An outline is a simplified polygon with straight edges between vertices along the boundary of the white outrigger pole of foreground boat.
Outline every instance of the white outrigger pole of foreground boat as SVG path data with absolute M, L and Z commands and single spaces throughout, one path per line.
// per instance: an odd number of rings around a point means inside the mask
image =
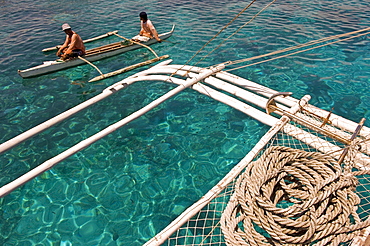
M 208 69 L 181 65 L 169 65 L 170 61 L 165 61 L 151 68 L 133 75 L 107 88 L 99 95 L 59 115 L 0 145 L 0 153 L 5 151 L 25 140 L 85 108 L 124 88 L 136 82 L 143 81 L 164 81 L 179 85 L 178 86 L 146 106 L 88 138 L 82 141 L 63 152 L 41 164 L 18 178 L 0 188 L 0 197 L 7 195 L 15 189 L 55 166 L 55 165 L 142 115 L 188 87 L 242 112 L 251 117 L 267 125 L 272 127 L 247 155 L 213 188 L 197 202 L 187 209 L 169 225 L 144 245 L 159 245 L 165 241 L 185 223 L 198 213 L 201 209 L 215 199 L 266 146 L 269 141 L 279 132 L 287 135 L 328 156 L 339 163 L 344 157 L 352 140 L 356 141 L 356 146 L 361 146 L 357 152 L 351 152 L 350 157 L 355 167 L 362 172 L 369 173 L 370 155 L 370 145 L 366 142 L 361 143 L 357 141 L 370 136 L 370 129 L 359 124 L 353 122 L 331 113 L 308 104 L 310 96 L 306 95 L 300 101 L 290 96 L 283 97 L 276 91 L 223 71 L 224 64 L 219 65 Z M 293 118 L 301 118 L 299 124 L 313 126 L 316 131 L 317 127 L 320 134 L 315 135 L 311 132 L 292 124 Z M 328 141 L 321 136 L 329 136 L 329 138 L 342 143 L 341 147 Z M 263 108 L 270 113 L 275 110 L 274 114 L 281 115 L 280 119 L 256 108 Z M 302 112 L 308 111 L 312 118 Z M 344 129 L 343 133 L 334 128 L 337 128 Z M 331 125 L 321 123 L 330 121 Z M 326 134 L 331 131 L 330 135 Z
M 163 81 L 173 83 L 179 85 L 177 87 L 141 109 L 90 137 L 82 141 L 69 149 L 41 164 L 27 173 L 6 185 L 0 188 L 0 197 L 4 196 L 13 190 L 48 170 L 58 163 L 90 145 L 135 119 L 139 117 L 181 91 L 189 87 L 197 91 L 234 108 L 267 125 L 272 126 L 279 122 L 277 118 L 259 110 L 233 97 L 211 88 L 200 82 L 204 82 L 249 102 L 259 107 L 265 108 L 269 98 L 278 92 L 273 90 L 236 76 L 226 72 L 220 71 L 224 68 L 224 64 L 208 69 L 179 65 L 167 65 L 172 61 L 168 60 L 161 63 L 147 70 L 140 72 L 125 79 L 105 89 L 102 93 L 71 109 L 25 132 L 14 138 L 7 141 L 0 145 L 0 153 L 7 151 L 16 145 L 37 134 L 47 129 L 57 123 L 124 88 L 138 81 Z M 340 148 L 329 143 L 325 143 L 326 148 L 319 147 L 326 141 L 313 136 L 309 133 L 288 124 L 284 129 L 287 134 L 293 134 L 299 137 L 301 141 L 305 142 L 305 139 L 315 139 L 306 143 L 324 153 L 330 152 L 334 158 L 340 159 Z M 326 111 L 310 106 L 308 107 L 318 115 L 322 115 L 329 117 L 333 125 L 342 127 L 351 132 L 355 132 L 358 124 Z M 273 99 L 279 103 L 279 107 L 288 110 L 300 101 L 291 97 L 277 97 Z M 365 154 L 359 154 L 358 159 L 362 160 L 357 163 L 359 169 L 370 163 L 370 159 Z M 370 129 L 364 126 L 360 134 L 366 136 L 370 134 Z M 180 76 L 187 80 L 177 78 Z M 349 138 L 349 135 L 341 137 Z M 333 149 L 337 151 L 333 153 Z M 176 74 L 176 77 L 171 76 Z
M 173 96 L 185 89 L 215 73 L 223 69 L 224 65 L 222 64 L 214 68 L 207 69 L 194 78 L 188 79 L 177 87 L 168 92 L 159 98 L 155 100 L 146 106 L 123 119 L 108 127 L 94 135 L 84 140 L 72 147 L 58 155 L 41 164 L 35 168 L 11 182 L 7 184 L 0 188 L 0 198 L 6 195 L 15 189 L 36 177 L 46 171 L 50 169 L 55 165 L 65 159 L 85 148 L 107 135 L 113 132 L 126 124 L 148 112 L 149 111 Z M 116 86 L 122 87 L 124 83 L 121 83 Z M 114 87 L 110 87 L 109 90 L 115 90 Z

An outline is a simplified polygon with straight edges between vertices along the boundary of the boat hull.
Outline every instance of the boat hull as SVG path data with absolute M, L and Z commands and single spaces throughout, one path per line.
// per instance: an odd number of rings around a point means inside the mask
M 65 61 L 48 61 L 43 64 L 28 69 L 22 70 L 18 70 L 18 74 L 23 78 L 33 77 L 53 72 L 84 64 L 86 64 L 86 62 L 80 59 L 76 58 L 71 60 Z M 144 46 L 137 44 L 132 44 L 130 45 L 125 45 L 95 53 L 91 55 L 88 55 L 88 50 L 86 55 L 82 57 L 90 62 L 96 61 L 117 55 L 122 53 L 141 48 Z M 174 25 L 170 32 L 169 32 L 158 35 L 163 40 L 169 38 L 172 34 L 174 30 Z M 150 40 L 142 44 L 148 45 L 146 46 L 159 42 L 154 39 L 150 39 Z M 100 48 L 94 48 L 95 50 Z M 119 44 L 119 42 L 114 44 Z

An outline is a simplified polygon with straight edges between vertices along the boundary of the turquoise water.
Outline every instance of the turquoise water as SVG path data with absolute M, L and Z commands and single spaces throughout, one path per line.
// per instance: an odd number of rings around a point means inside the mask
M 212 187 L 248 152 L 268 128 L 240 113 L 193 91 L 187 90 L 166 102 L 154 110 L 59 164 L 54 168 L 0 200 L 0 245 L 141 245 L 161 230 L 179 214 Z M 110 85 L 140 70 L 124 74 L 93 84 L 85 82 L 98 75 L 97 71 L 87 65 L 29 79 L 21 79 L 16 70 L 27 68 L 55 58 L 54 53 L 42 54 L 41 49 L 63 42 L 64 35 L 59 28 L 66 21 L 85 39 L 115 30 L 129 38 L 139 31 L 138 13 L 145 10 L 160 32 L 169 31 L 173 23 L 177 24 L 175 34 L 166 42 L 152 46 L 159 55 L 169 54 L 176 64 L 183 64 L 240 11 L 250 2 L 228 1 L 80 1 L 2 0 L 0 4 L 0 94 L 0 143 L 5 141 L 34 126 L 94 96 Z M 334 107 L 334 112 L 355 121 L 369 117 L 369 39 L 365 36 L 290 57 L 233 71 L 233 73 L 280 91 L 293 91 L 296 98 L 310 93 L 312 104 L 328 110 Z M 367 1 L 278 1 L 214 53 L 202 61 L 198 66 L 207 66 L 227 61 L 250 57 L 333 35 L 362 29 L 369 26 L 370 14 Z M 5 184 L 27 171 L 102 129 L 144 106 L 174 86 L 158 82 L 137 83 L 29 140 L 0 156 L 0 186 Z M 148 50 L 137 50 L 95 63 L 103 72 L 109 72 L 154 57 Z M 259 1 L 205 50 L 210 51 L 254 15 L 267 1 Z M 116 41 L 118 37 L 111 37 L 104 40 L 89 44 L 89 48 Z

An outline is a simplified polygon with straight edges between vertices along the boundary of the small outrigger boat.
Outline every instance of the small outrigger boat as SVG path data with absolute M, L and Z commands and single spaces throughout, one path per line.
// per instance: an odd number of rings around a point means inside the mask
M 53 72 L 87 63 L 85 60 L 89 62 L 93 62 L 99 60 L 110 57 L 129 51 L 137 49 L 144 47 L 140 44 L 124 41 L 106 45 L 91 49 L 86 51 L 86 55 L 82 56 L 83 59 L 76 58 L 65 61 L 60 60 L 60 59 L 52 61 L 46 61 L 42 64 L 34 67 L 23 70 L 18 70 L 18 74 L 23 78 L 27 78 L 37 76 L 44 74 Z M 175 25 L 173 25 L 171 31 L 165 33 L 159 34 L 160 39 L 164 40 L 170 37 L 174 31 Z M 149 41 L 143 42 L 146 46 L 151 45 L 158 42 L 158 41 L 154 39 L 150 39 Z

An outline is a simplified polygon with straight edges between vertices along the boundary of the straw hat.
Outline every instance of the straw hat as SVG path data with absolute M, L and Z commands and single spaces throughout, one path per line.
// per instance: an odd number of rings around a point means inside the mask
M 69 25 L 69 24 L 66 23 L 62 25 L 62 29 L 63 31 L 68 29 L 72 29 L 71 28 Z

